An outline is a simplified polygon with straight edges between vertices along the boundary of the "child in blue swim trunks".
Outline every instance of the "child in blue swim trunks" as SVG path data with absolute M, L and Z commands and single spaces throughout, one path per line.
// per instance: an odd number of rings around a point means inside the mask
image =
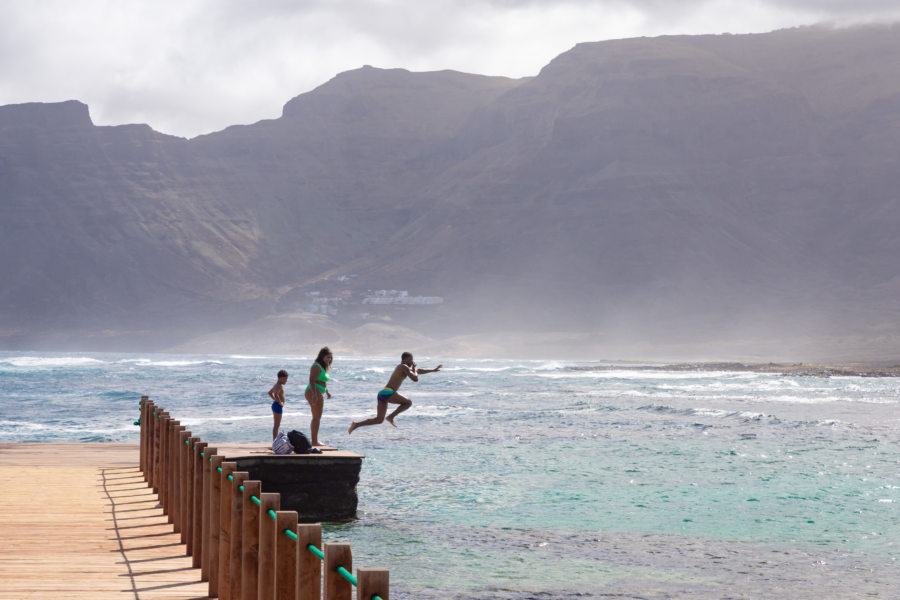
M 401 363 L 396 366 L 387 384 L 377 395 L 377 416 L 358 422 L 352 422 L 348 430 L 349 435 L 358 427 L 379 424 L 386 420 L 395 427 L 394 419 L 397 415 L 406 410 L 412 405 L 411 401 L 398 393 L 399 387 L 407 377 L 414 382 L 418 382 L 418 376 L 427 373 L 438 372 L 442 367 L 442 363 L 433 369 L 418 369 L 411 353 L 405 351 L 401 356 Z M 391 414 L 385 417 L 389 403 L 400 404 Z
M 285 395 L 283 387 L 286 383 L 288 378 L 288 374 L 286 370 L 280 370 L 277 374 L 277 381 L 269 391 L 268 394 L 273 401 L 271 407 L 273 414 L 274 423 L 273 432 L 273 441 L 277 436 L 283 412 L 283 408 L 285 401 Z

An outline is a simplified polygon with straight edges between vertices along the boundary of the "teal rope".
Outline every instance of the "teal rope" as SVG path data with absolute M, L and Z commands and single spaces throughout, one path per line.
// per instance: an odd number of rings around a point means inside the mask
M 201 457 L 205 457 L 205 454 L 202 450 L 200 454 Z
M 270 509 L 270 510 L 267 511 L 267 514 L 274 520 L 278 520 L 274 511 Z
M 233 476 L 231 475 L 229 475 L 227 476 L 228 480 L 233 482 Z
M 338 566 L 336 570 L 343 578 L 354 586 L 358 587 L 358 580 L 346 569 L 342 566 Z M 317 556 L 319 559 L 324 560 L 324 553 L 312 544 L 308 544 L 307 549 Z M 297 534 L 286 528 L 282 533 L 291 539 L 296 542 L 299 541 Z M 273 510 L 269 510 L 268 513 L 274 520 L 276 516 Z M 251 500 L 260 505 L 259 501 L 255 496 L 251 496 Z M 371 600 L 383 600 L 377 595 L 373 595 Z
M 250 499 L 253 502 L 258 506 L 262 505 L 260 499 L 255 496 L 251 496 Z
M 238 489 L 239 489 L 239 491 L 243 492 L 244 490 L 244 489 L 243 485 L 240 485 Z
M 222 468 L 221 467 L 217 467 L 217 471 L 220 473 L 222 472 Z
M 338 566 L 336 570 L 342 577 L 356 587 L 358 584 L 357 579 L 349 572 L 342 566 Z

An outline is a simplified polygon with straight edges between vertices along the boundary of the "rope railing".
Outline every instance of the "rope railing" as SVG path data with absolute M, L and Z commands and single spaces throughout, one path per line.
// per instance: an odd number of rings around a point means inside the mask
M 352 555 L 348 543 L 321 543 L 321 524 L 301 525 L 296 511 L 280 511 L 280 494 L 262 494 L 261 482 L 249 480 L 249 473 L 237 471 L 237 466 L 188 430 L 144 396 L 140 402 L 141 416 L 134 424 L 141 427 L 141 468 L 148 483 L 159 496 L 165 516 L 181 536 L 194 567 L 201 569 L 201 580 L 209 582 L 209 596 L 232 600 L 288 598 L 320 600 L 323 589 L 328 600 L 350 600 L 353 586 L 357 589 L 357 600 L 389 600 L 389 572 L 385 569 L 358 568 L 356 577 L 352 572 Z M 310 559 L 303 558 L 302 549 L 307 549 Z M 271 520 L 260 519 L 265 512 Z

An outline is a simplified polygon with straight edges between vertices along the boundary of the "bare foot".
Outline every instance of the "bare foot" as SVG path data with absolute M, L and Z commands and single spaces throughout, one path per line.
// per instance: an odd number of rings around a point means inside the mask
M 391 418 L 386 418 L 385 420 L 389 423 L 396 428 L 399 428 L 394 422 Z
M 358 424 L 356 422 L 352 422 L 349 428 L 348 429 L 348 435 L 353 433 L 352 432 L 358 427 Z

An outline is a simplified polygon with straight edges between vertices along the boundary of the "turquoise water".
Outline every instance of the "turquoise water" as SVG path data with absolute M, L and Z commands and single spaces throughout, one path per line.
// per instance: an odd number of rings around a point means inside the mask
M 897 598 L 900 570 L 900 382 L 895 378 L 798 377 L 736 372 L 669 372 L 626 369 L 575 370 L 570 363 L 416 357 L 423 368 L 443 361 L 445 369 L 402 387 L 415 405 L 397 419 L 398 430 L 384 424 L 346 434 L 348 423 L 374 414 L 376 392 L 384 385 L 396 359 L 336 357 L 320 438 L 329 444 L 364 454 L 357 521 L 326 525 L 325 540 L 351 542 L 356 565 L 390 568 L 393 598 Z M 290 371 L 283 427 L 308 430 L 309 413 L 301 395 L 310 357 L 284 357 L 6 353 L 0 353 L 0 441 L 137 441 L 137 400 L 146 393 L 207 442 L 265 443 L 272 428 L 267 392 L 280 368 Z

